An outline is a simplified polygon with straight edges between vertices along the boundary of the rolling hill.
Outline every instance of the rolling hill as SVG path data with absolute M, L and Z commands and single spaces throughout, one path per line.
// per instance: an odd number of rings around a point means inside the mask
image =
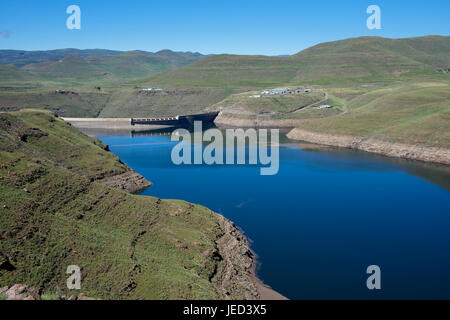
M 41 107 L 52 110 L 60 115 L 71 116 L 129 117 L 136 116 L 164 116 L 203 112 L 215 105 L 220 108 L 220 102 L 236 94 L 276 87 L 308 85 L 325 88 L 361 86 L 365 84 L 378 87 L 395 85 L 399 82 L 432 81 L 448 81 L 449 73 L 436 71 L 448 71 L 450 64 L 450 36 L 428 36 L 405 39 L 391 39 L 376 37 L 362 37 L 323 43 L 287 57 L 223 55 L 202 56 L 196 53 L 179 53 L 166 50 L 155 53 L 135 51 L 103 55 L 99 52 L 93 56 L 67 55 L 61 59 L 28 64 L 19 68 L 9 65 L 0 66 L 0 96 L 0 109 L 10 111 L 25 107 Z M 295 118 L 321 117 L 333 114 L 337 112 L 305 112 L 291 114 Z M 76 91 L 79 95 L 54 100 L 54 89 Z M 163 87 L 167 92 L 160 94 L 143 94 L 138 90 L 143 87 Z M 286 100 L 294 108 L 301 106 L 302 101 Z M 271 112 L 269 104 L 258 112 Z M 339 105 L 339 100 L 332 96 L 330 102 Z M 280 100 L 275 108 L 283 107 L 284 102 Z M 356 96 L 365 90 L 356 90 Z M 245 100 L 238 98 L 240 105 Z M 94 89 L 101 86 L 101 91 Z
M 436 68 L 450 68 L 450 37 L 440 36 L 429 36 L 425 37 L 402 39 L 392 39 L 376 37 L 363 37 L 323 43 L 302 51 L 287 58 L 259 56 L 219 55 L 207 57 L 181 69 L 167 72 L 150 77 L 141 82 L 159 85 L 222 86 L 229 87 L 262 87 L 283 85 L 289 83 L 305 82 L 323 84 L 329 84 L 347 82 L 375 81 L 396 79 L 402 77 L 435 76 Z
M 340 101 L 345 111 L 338 115 L 320 119 L 304 119 L 297 125 L 304 130 L 329 134 L 336 136 L 345 136 L 358 137 L 362 139 L 375 139 L 381 141 L 428 147 L 435 147 L 444 150 L 450 150 L 450 82 L 438 81 L 403 83 L 384 87 L 367 89 L 341 88 L 330 89 L 330 95 Z
M 173 52 L 169 50 L 165 50 L 154 53 L 139 51 L 121 52 L 105 50 L 85 50 L 66 49 L 46 52 L 19 52 L 7 50 L 0 51 L 0 60 L 4 65 L 0 69 L 6 69 L 15 74 L 21 75 L 16 80 L 25 81 L 35 81 L 44 82 L 49 81 L 82 85 L 87 82 L 94 82 L 100 85 L 104 83 L 115 83 L 133 80 L 157 73 L 182 67 L 192 63 L 203 57 L 200 53 L 180 52 Z M 0 77 L 0 84 L 15 78 L 10 76 L 8 77 Z
M 40 51 L 7 50 L 0 50 L 0 64 L 5 65 L 13 65 L 17 67 L 21 67 L 29 64 L 43 62 L 49 60 L 59 60 L 71 55 L 74 55 L 82 57 L 95 56 L 99 56 L 119 54 L 121 52 L 119 51 L 100 49 L 89 49 L 85 50 L 73 49 L 69 48 L 67 49 L 63 49 Z

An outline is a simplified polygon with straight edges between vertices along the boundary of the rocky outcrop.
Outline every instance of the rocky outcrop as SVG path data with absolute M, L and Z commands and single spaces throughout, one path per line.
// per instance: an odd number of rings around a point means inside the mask
M 318 144 L 341 147 L 350 148 L 372 153 L 380 154 L 385 156 L 424 161 L 450 165 L 450 150 L 442 148 L 421 146 L 422 145 L 412 145 L 383 141 L 370 138 L 327 134 L 308 131 L 299 128 L 295 128 L 288 133 L 288 138 Z
M 216 285 L 222 296 L 232 299 L 239 298 L 249 300 L 259 299 L 260 295 L 253 280 L 253 272 L 254 256 L 250 248 L 246 239 L 232 222 L 220 215 L 218 215 L 219 226 L 223 232 L 222 236 L 216 241 L 217 251 L 221 260 L 218 265 L 216 272 L 211 281 Z
M 40 297 L 39 292 L 37 289 L 24 285 L 20 284 L 16 284 L 11 287 L 11 288 L 6 287 L 0 289 L 0 295 L 5 297 L 8 300 L 40 300 Z
M 103 184 L 123 190 L 132 193 L 142 190 L 152 185 L 153 184 L 141 175 L 135 172 L 134 170 L 130 169 L 130 170 L 122 174 L 110 177 L 107 177 L 97 181 Z
M 7 287 L 0 288 L 0 296 L 8 300 L 41 300 L 41 296 L 38 289 L 26 285 L 20 284 L 16 284 L 9 288 Z M 88 297 L 83 292 L 78 295 L 73 295 L 68 298 L 65 296 L 54 295 L 51 299 L 54 300 L 97 300 L 99 299 Z

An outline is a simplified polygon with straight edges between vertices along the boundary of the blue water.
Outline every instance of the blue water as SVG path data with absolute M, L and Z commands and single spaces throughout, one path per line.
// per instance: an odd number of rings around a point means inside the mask
M 109 145 L 111 150 L 127 164 L 154 183 L 141 194 L 170 199 L 181 199 L 206 206 L 235 222 L 250 240 L 260 263 L 257 274 L 264 282 L 290 299 L 450 299 L 450 191 L 450 171 L 446 168 L 415 162 L 397 160 L 348 150 L 304 151 L 293 142 L 284 138 L 280 151 L 280 170 L 276 176 L 261 176 L 258 166 L 174 166 L 170 157 L 173 143 L 168 136 L 138 136 L 111 134 L 102 134 L 97 137 Z M 366 286 L 368 265 L 378 265 L 381 269 L 381 290 L 369 291 Z

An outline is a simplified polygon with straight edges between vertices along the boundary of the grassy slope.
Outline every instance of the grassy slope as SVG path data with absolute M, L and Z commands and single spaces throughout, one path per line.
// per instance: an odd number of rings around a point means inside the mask
M 370 137 L 395 142 L 450 148 L 450 81 L 437 81 L 433 82 L 414 82 L 402 83 L 385 87 L 358 90 L 354 88 L 349 89 L 343 88 L 329 90 L 339 98 L 348 111 L 342 114 L 324 119 L 311 119 L 303 121 L 300 127 L 308 130 L 336 134 Z
M 9 50 L 0 50 L 0 64 L 5 65 L 13 65 L 17 67 L 21 67 L 29 64 L 43 62 L 49 60 L 58 60 L 62 59 L 67 56 L 74 55 L 82 57 L 99 56 L 119 54 L 120 51 L 107 50 L 103 49 L 91 49 L 83 50 L 67 48 L 68 49 L 63 49 L 40 51 Z
M 227 97 L 231 92 L 223 88 L 179 88 L 172 88 L 178 92 L 173 94 L 159 93 L 144 93 L 135 88 L 124 88 L 112 93 L 110 98 L 100 113 L 99 117 L 132 117 L 159 116 L 171 116 L 200 113 L 204 112 L 206 107 Z M 164 87 L 169 91 L 171 88 Z
M 221 234 L 216 215 L 205 208 L 180 201 L 159 200 L 155 198 L 132 195 L 95 182 L 96 178 L 124 172 L 125 168 L 115 155 L 104 150 L 105 146 L 98 140 L 85 136 L 61 120 L 53 117 L 49 114 L 35 111 L 23 111 L 16 113 L 0 113 L 0 192 L 1 196 L 0 233 L 0 255 L 7 258 L 16 269 L 12 271 L 0 270 L 0 286 L 22 283 L 42 288 L 46 292 L 59 291 L 68 294 L 65 283 L 68 276 L 65 272 L 68 265 L 75 264 L 82 267 L 82 292 L 95 297 L 124 299 L 129 298 L 164 299 L 186 298 L 199 299 L 221 298 L 214 284 L 209 281 L 217 265 L 215 241 Z
M 320 44 L 305 50 L 295 55 L 286 58 L 257 56 L 217 55 L 202 59 L 184 68 L 152 76 L 142 82 L 150 82 L 159 85 L 177 85 L 258 88 L 283 85 L 288 83 L 311 82 L 326 84 L 342 84 L 343 79 L 347 82 L 385 79 L 396 79 L 400 74 L 407 72 L 415 76 L 420 75 L 434 76 L 435 67 L 447 67 L 450 63 L 450 37 L 426 37 L 406 39 L 390 39 L 374 37 L 361 37 Z
M 202 55 L 187 53 L 179 53 L 168 51 L 164 51 L 157 53 L 150 53 L 139 51 L 132 51 L 113 55 L 86 57 L 82 57 L 75 55 L 67 56 L 60 60 L 55 61 L 51 60 L 25 66 L 21 69 L 28 71 L 33 75 L 42 79 L 55 80 L 74 82 L 81 84 L 88 82 L 101 85 L 105 83 L 113 83 L 123 81 L 128 81 L 161 72 L 185 66 L 198 60 Z
M 3 91 L 0 101 L 0 105 L 3 110 L 8 107 L 44 107 L 66 116 L 85 116 L 118 117 L 174 115 L 201 112 L 222 101 L 231 95 L 250 91 L 283 86 L 318 85 L 327 88 L 345 87 L 350 88 L 368 82 L 379 86 L 394 85 L 400 81 L 448 81 L 448 75 L 435 72 L 436 68 L 447 68 L 450 64 L 450 37 L 429 36 L 405 39 L 390 39 L 374 37 L 355 38 L 320 44 L 289 57 L 219 55 L 206 57 L 182 68 L 159 73 L 139 80 L 132 80 L 144 74 L 163 71 L 164 67 L 159 66 L 154 61 L 148 65 L 150 59 L 143 52 L 129 52 L 116 55 L 87 58 L 66 57 L 62 63 L 41 63 L 40 67 L 28 66 L 30 75 L 43 79 L 39 88 L 30 90 L 45 96 L 14 99 L 12 90 Z M 92 93 L 93 97 L 88 97 L 82 102 L 82 106 L 71 98 L 57 104 L 48 93 L 47 87 L 62 89 L 72 87 L 74 91 L 84 90 Z M 337 97 L 330 94 L 330 103 L 337 107 L 333 110 L 304 110 L 290 115 L 294 118 L 324 117 L 342 111 L 341 104 L 346 104 Z M 146 86 L 159 86 L 169 90 L 181 89 L 197 92 L 194 94 L 158 95 L 143 95 L 138 93 L 138 89 Z M 174 52 L 163 51 L 153 55 L 152 60 L 163 61 L 165 66 L 180 67 L 166 62 L 179 60 Z M 275 101 L 272 106 L 253 107 L 249 104 L 244 109 L 268 111 L 275 112 L 284 104 L 289 107 L 292 101 Z M 97 97 L 92 91 L 93 85 L 102 85 L 102 93 L 108 95 Z M 119 86 L 114 81 L 125 78 L 130 81 Z M 57 74 L 65 86 L 60 85 L 51 76 Z M 74 74 L 77 78 L 63 78 L 66 74 Z M 88 88 L 79 87 L 80 83 L 87 84 Z M 19 96 L 30 92 L 21 90 Z M 31 82 L 23 80 L 24 86 Z
M 396 40 L 376 37 L 362 37 L 320 44 L 289 57 L 284 57 L 223 55 L 209 56 L 183 68 L 154 75 L 134 82 L 137 86 L 190 87 L 206 91 L 220 89 L 225 89 L 228 94 L 245 94 L 249 91 L 283 86 L 318 85 L 328 88 L 358 86 L 366 82 L 382 85 L 391 85 L 401 81 L 409 81 L 419 79 L 426 81 L 447 81 L 448 75 L 436 73 L 436 68 L 447 68 L 450 64 L 450 37 L 431 36 Z M 157 99 L 142 103 L 130 96 L 130 105 L 119 104 L 114 101 L 107 105 L 101 114 L 106 116 L 119 116 L 124 110 L 126 114 L 135 113 L 140 115 L 163 114 L 177 105 L 189 104 L 190 96 L 167 98 L 162 102 Z M 291 115 L 292 118 L 324 117 L 341 111 L 339 98 L 330 95 L 330 102 L 338 108 L 331 110 L 304 110 Z M 227 97 L 223 102 L 224 97 L 219 94 L 214 96 L 203 94 L 195 100 L 199 106 L 198 111 L 217 103 L 221 107 L 240 96 Z M 267 101 L 255 109 L 253 101 L 247 99 L 246 103 L 240 100 L 237 107 L 245 109 L 242 117 L 249 117 L 246 112 L 258 109 L 276 113 L 283 101 L 274 101 L 273 105 L 267 106 Z M 286 101 L 288 106 L 290 101 Z
M 324 101 L 325 93 L 320 90 L 316 90 L 311 93 L 305 94 L 278 95 L 274 96 L 261 96 L 261 98 L 254 98 L 249 96 L 260 93 L 258 91 L 254 91 L 231 95 L 222 101 L 212 106 L 211 109 L 220 109 L 224 115 L 243 118 L 253 118 L 260 115 L 274 119 L 281 119 L 285 118 L 292 119 L 299 119 L 315 117 L 326 117 L 343 111 L 337 106 L 333 109 L 318 110 L 311 107 L 319 105 L 321 101 Z M 309 107 L 306 109 L 302 108 Z
M 133 116 L 133 111 L 126 114 L 126 110 L 116 111 L 118 105 L 129 105 L 134 111 L 142 106 L 146 108 L 154 104 L 153 100 L 144 100 L 137 96 L 137 91 L 134 85 L 126 85 L 122 88 L 119 82 L 127 82 L 145 76 L 181 67 L 200 59 L 202 55 L 194 53 L 173 52 L 169 50 L 165 50 L 155 53 L 137 51 L 108 54 L 102 51 L 87 51 L 59 50 L 55 52 L 40 52 L 34 53 L 26 52 L 23 58 L 20 53 L 14 52 L 1 57 L 5 60 L 20 63 L 37 60 L 37 63 L 26 65 L 20 68 L 9 65 L 0 65 L 0 110 L 7 111 L 13 111 L 25 108 L 45 108 L 61 116 L 84 117 L 96 117 L 111 99 L 109 115 L 114 112 L 116 116 Z M 201 109 L 209 100 L 208 96 L 218 95 L 222 100 L 225 96 L 224 90 L 208 91 L 200 104 L 194 96 L 185 99 L 184 107 L 188 111 Z M 78 95 L 66 95 L 54 94 L 55 90 L 75 91 Z M 60 60 L 53 60 L 41 61 L 45 56 L 56 57 L 64 55 Z M 162 105 L 173 109 L 177 99 Z M 127 96 L 127 103 L 123 104 L 123 96 Z M 69 53 L 81 54 L 81 56 L 69 55 Z M 95 54 L 92 56 L 85 56 L 89 53 Z M 128 93 L 132 93 L 136 97 L 131 97 Z M 162 101 L 155 101 L 159 105 Z M 101 87 L 100 91 L 95 87 Z M 218 100 L 213 98 L 214 103 Z
M 93 89 L 86 89 L 79 91 L 79 88 L 73 88 L 78 91 L 76 94 L 65 94 L 54 92 L 57 90 L 28 90 L 25 92 L 16 92 L 0 91 L 0 110 L 7 111 L 16 111 L 24 107 L 29 108 L 38 108 L 50 110 L 60 116 L 85 117 L 96 117 L 110 99 L 110 95 L 106 92 Z

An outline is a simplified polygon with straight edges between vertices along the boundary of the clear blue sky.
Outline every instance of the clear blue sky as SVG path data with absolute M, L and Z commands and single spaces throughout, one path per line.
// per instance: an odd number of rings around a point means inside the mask
M 177 51 L 197 51 L 205 54 L 220 53 L 277 55 L 294 53 L 321 42 L 366 35 L 400 38 L 435 34 L 450 35 L 450 0 L 409 1 L 401 0 L 378 1 L 342 0 L 309 1 L 229 0 L 224 1 L 210 0 L 194 1 L 114 0 L 0 0 L 0 49 L 44 50 L 62 48 L 101 48 L 121 50 L 138 50 L 154 51 L 169 49 Z M 366 26 L 366 8 L 372 4 L 380 5 L 382 16 L 382 30 L 368 30 Z M 79 5 L 82 13 L 82 30 L 67 30 L 66 25 L 66 8 L 73 4 Z M 8 30 L 9 37 L 4 36 L 3 30 Z

